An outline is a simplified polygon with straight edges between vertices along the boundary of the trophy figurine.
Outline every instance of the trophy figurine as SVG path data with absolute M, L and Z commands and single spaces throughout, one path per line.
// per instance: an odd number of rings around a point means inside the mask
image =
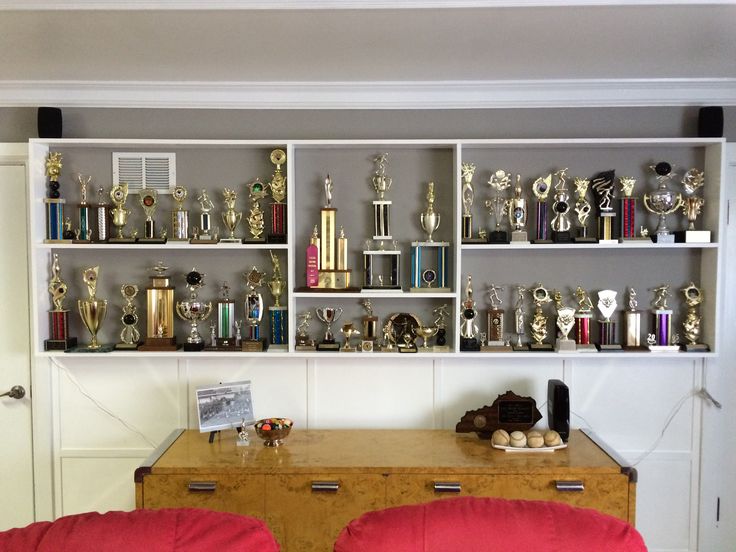
M 468 275 L 465 291 L 465 299 L 463 300 L 460 315 L 460 333 L 461 337 L 460 342 L 460 351 L 480 351 L 480 345 L 477 338 L 479 331 L 478 327 L 475 322 L 477 315 L 475 304 L 473 297 L 472 276 Z
M 462 182 L 462 201 L 463 205 L 462 226 L 462 243 L 478 243 L 485 240 L 473 237 L 473 216 L 472 212 L 474 200 L 474 190 L 472 184 L 472 180 L 476 169 L 476 165 L 472 163 L 463 163 L 461 168 Z
M 331 328 L 333 323 L 337 322 L 342 314 L 343 310 L 341 307 L 326 307 L 322 306 L 315 309 L 316 314 L 318 319 L 326 325 L 326 331 L 323 339 L 317 346 L 317 350 L 322 351 L 339 351 L 340 347 L 339 343 L 336 342 Z
M 146 217 L 145 224 L 144 238 L 138 238 L 138 243 L 159 244 L 167 243 L 163 231 L 160 238 L 155 236 L 155 222 L 153 218 L 155 212 L 157 208 L 158 200 L 158 194 L 156 189 L 143 189 L 139 191 L 139 201 Z
M 263 315 L 263 299 L 261 294 L 255 290 L 262 286 L 264 274 L 254 266 L 249 273 L 243 273 L 248 291 L 246 295 L 244 307 L 247 331 L 247 337 L 242 340 L 241 347 L 243 351 L 254 352 L 265 351 L 268 347 L 268 340 L 260 337 L 260 329 L 259 325 Z
M 574 353 L 578 351 L 574 340 L 568 337 L 570 332 L 575 325 L 575 309 L 564 305 L 561 291 L 554 290 L 552 296 L 557 313 L 557 319 L 556 324 L 560 332 L 558 339 L 557 337 L 556 351 L 560 353 Z
M 51 301 L 54 307 L 49 310 L 49 324 L 50 334 L 49 339 L 44 340 L 44 350 L 67 350 L 77 345 L 77 337 L 69 337 L 69 311 L 63 308 L 63 303 L 68 292 L 68 286 L 61 278 L 61 272 L 58 253 L 53 253 L 51 267 L 51 279 L 49 280 L 48 291 L 51 296 Z
M 685 193 L 685 197 L 683 201 L 682 210 L 688 221 L 688 228 L 684 231 L 678 231 L 674 232 L 676 242 L 687 243 L 710 243 L 711 239 L 711 230 L 695 230 L 695 222 L 705 202 L 705 198 L 695 196 L 696 191 L 704 186 L 704 176 L 703 172 L 694 168 L 687 171 L 683 177 L 682 182 Z
M 140 340 L 140 334 L 137 325 L 139 319 L 134 301 L 139 291 L 138 286 L 134 284 L 122 284 L 120 291 L 122 296 L 126 303 L 122 308 L 123 313 L 121 317 L 123 328 L 120 333 L 120 342 L 115 345 L 115 349 L 120 350 L 134 350 L 138 348 Z
M 568 169 L 564 168 L 556 172 L 557 182 L 555 186 L 555 191 L 552 208 L 554 216 L 551 222 L 551 226 L 553 234 L 553 241 L 556 243 L 568 243 L 572 241 L 571 231 L 570 233 L 571 223 L 569 218 L 570 204 L 570 197 L 566 185 L 566 173 Z
M 671 328 L 673 311 L 667 305 L 667 299 L 671 296 L 669 284 L 663 284 L 659 286 L 651 289 L 655 295 L 652 304 L 652 310 L 654 321 L 655 332 L 648 341 L 650 351 L 657 352 L 678 352 L 680 349 L 679 345 L 673 343 Z
M 449 304 L 443 304 L 432 311 L 435 316 L 434 326 L 438 328 L 436 335 L 435 344 L 433 348 L 434 352 L 449 352 L 450 349 L 446 341 L 446 324 L 445 320 L 450 316 L 449 308 Z
M 173 191 L 172 196 L 176 204 L 176 209 L 171 214 L 172 241 L 189 241 L 189 211 L 184 208 L 184 202 L 189 194 L 184 186 L 176 186 Z
M 128 194 L 128 183 L 114 184 L 110 192 L 110 198 L 114 206 L 110 211 L 112 224 L 117 229 L 117 235 L 110 238 L 108 243 L 134 243 L 136 238 L 124 236 L 124 228 L 127 223 L 131 211 L 126 209 L 125 205 Z
M 541 283 L 537 283 L 531 290 L 532 299 L 535 305 L 535 309 L 530 326 L 532 339 L 535 341 L 530 344 L 530 351 L 549 351 L 553 350 L 552 345 L 544 342 L 547 336 L 547 326 L 548 318 L 543 311 L 543 305 L 552 301 L 547 290 Z
M 249 193 L 250 207 L 249 213 L 247 218 L 250 237 L 242 239 L 243 243 L 262 243 L 266 240 L 262 235 L 265 227 L 264 214 L 260 206 L 260 200 L 264 198 L 267 194 L 266 186 L 262 183 L 260 179 L 256 179 L 247 184 Z
M 387 321 L 384 325 L 382 329 L 383 334 L 381 352 L 396 352 L 397 348 L 396 343 L 391 330 L 391 323 Z
M 617 351 L 622 349 L 621 345 L 616 342 L 616 323 L 610 319 L 615 312 L 617 305 L 616 297 L 618 292 L 611 290 L 602 290 L 598 292 L 598 300 L 597 307 L 604 319 L 599 321 L 600 327 L 600 342 L 597 347 L 601 351 Z
M 212 311 L 212 302 L 205 303 L 199 300 L 198 295 L 198 290 L 205 285 L 204 280 L 205 274 L 199 272 L 194 267 L 185 277 L 186 284 L 190 292 L 189 299 L 185 301 L 176 302 L 176 313 L 181 319 L 190 322 L 190 333 L 183 347 L 184 351 L 201 351 L 205 348 L 205 343 L 197 327 L 198 323 L 206 320 L 210 315 Z
M 272 263 L 272 278 L 266 282 L 274 300 L 274 304 L 268 307 L 269 312 L 270 332 L 270 343 L 275 348 L 284 350 L 288 349 L 288 318 L 287 307 L 280 304 L 280 298 L 286 289 L 286 281 L 282 278 L 279 259 L 273 252 L 269 250 Z
M 591 187 L 597 199 L 598 215 L 598 242 L 601 244 L 614 244 L 619 242 L 614 235 L 614 222 L 616 214 L 612 205 L 614 188 L 615 170 L 610 170 L 597 173 L 591 180 Z
M 491 283 L 488 295 L 491 306 L 487 311 L 487 335 L 488 341 L 481 344 L 481 351 L 486 352 L 507 352 L 511 351 L 511 346 L 504 341 L 504 311 L 502 307 L 503 302 L 499 295 L 499 291 L 503 292 L 505 288 Z
M 536 233 L 533 243 L 538 244 L 547 244 L 552 243 L 548 235 L 548 223 L 547 198 L 551 188 L 552 176 L 551 173 L 544 177 L 540 177 L 535 180 L 532 185 L 532 190 L 533 194 L 536 198 L 535 210 L 536 214 Z
M 96 298 L 96 290 L 98 278 L 99 266 L 94 267 L 86 268 L 83 272 L 83 281 L 87 286 L 89 298 L 83 300 L 79 299 L 77 302 L 80 315 L 85 326 L 91 334 L 91 341 L 89 345 L 77 348 L 79 351 L 96 352 L 108 352 L 112 350 L 112 346 L 105 346 L 98 344 L 97 335 L 106 315 L 107 305 L 107 300 Z
M 528 346 L 522 342 L 523 337 L 525 333 L 525 325 L 524 318 L 525 314 L 524 307 L 524 293 L 528 290 L 520 285 L 516 285 L 517 293 L 517 300 L 514 309 L 515 331 L 517 338 L 516 343 L 512 345 L 514 351 L 528 351 Z
M 574 242 L 583 243 L 596 243 L 596 238 L 588 236 L 588 231 L 587 222 L 590 214 L 591 208 L 590 202 L 586 198 L 587 191 L 590 184 L 590 180 L 583 178 L 577 177 L 574 179 L 575 189 L 575 193 L 577 197 L 575 205 L 575 211 L 577 218 L 577 223 L 578 231 Z
M 270 160 L 275 166 L 275 170 L 270 183 L 268 185 L 272 197 L 274 201 L 271 205 L 271 232 L 268 236 L 268 243 L 286 243 L 287 227 L 287 217 L 285 200 L 287 187 L 287 179 L 283 174 L 281 168 L 286 162 L 286 153 L 281 149 L 274 149 L 270 155 Z
M 410 291 L 414 292 L 435 291 L 449 291 L 449 277 L 448 272 L 450 243 L 446 241 L 434 241 L 432 235 L 440 226 L 440 214 L 434 211 L 434 205 L 435 195 L 433 182 L 429 182 L 427 194 L 427 209 L 420 216 L 421 227 L 427 234 L 427 240 L 411 242 L 412 259 L 411 272 L 411 284 Z
M 64 207 L 66 200 L 61 198 L 59 181 L 62 165 L 62 155 L 58 152 L 50 152 L 47 156 L 45 164 L 46 170 L 46 175 L 49 179 L 47 195 L 43 200 L 46 208 L 46 236 L 45 243 L 64 243 L 69 241 L 64 238 Z
M 509 200 L 508 213 L 509 220 L 512 227 L 512 234 L 511 241 L 516 244 L 529 244 L 527 232 L 525 229 L 527 218 L 527 201 L 522 195 L 522 190 L 520 182 L 521 177 L 518 173 L 516 176 L 516 184 L 514 190 L 514 196 Z
M 80 203 L 77 205 L 78 209 L 78 226 L 74 242 L 80 242 L 87 243 L 92 241 L 91 212 L 91 207 L 87 201 L 87 188 L 93 178 L 82 174 L 78 174 L 77 179 L 80 189 Z
M 486 208 L 490 209 L 489 213 L 495 222 L 495 229 L 489 233 L 489 243 L 504 244 L 509 243 L 508 235 L 506 231 L 502 229 L 502 224 L 504 216 L 508 207 L 508 200 L 502 196 L 502 192 L 511 186 L 512 175 L 503 170 L 497 170 L 491 174 L 488 184 L 494 191 L 493 197 L 485 202 Z
M 574 296 L 578 304 L 578 308 L 575 316 L 576 338 L 576 348 L 578 352 L 597 352 L 597 347 L 591 343 L 591 337 L 590 324 L 593 314 L 592 315 L 593 305 L 588 294 L 581 286 L 577 286 L 574 292 Z
M 358 352 L 355 346 L 351 345 L 351 338 L 360 336 L 360 331 L 355 328 L 352 322 L 348 322 L 342 325 L 341 332 L 345 337 L 345 342 L 343 346 L 339 352 L 352 353 Z
M 144 351 L 175 351 L 177 347 L 176 338 L 174 334 L 174 310 L 175 306 L 174 295 L 175 289 L 170 282 L 170 277 L 166 273 L 169 269 L 160 261 L 151 270 L 155 273 L 151 278 L 150 287 L 146 289 L 147 303 L 147 314 L 146 337 L 144 343 L 138 349 Z
M 666 216 L 673 213 L 681 208 L 684 203 L 681 194 L 673 192 L 667 188 L 667 182 L 676 176 L 671 165 L 666 162 L 660 162 L 655 165 L 651 165 L 650 168 L 655 174 L 658 182 L 658 189 L 651 193 L 644 194 L 643 199 L 643 204 L 648 211 L 658 216 L 659 220 L 654 239 L 655 243 L 674 243 L 675 237 L 670 231 L 666 223 Z
M 298 314 L 298 320 L 296 340 L 296 351 L 312 351 L 316 349 L 314 340 L 309 337 L 309 322 L 311 319 L 311 311 L 305 311 Z
M 242 218 L 243 213 L 235 210 L 235 205 L 237 198 L 237 193 L 231 189 L 225 188 L 223 191 L 223 199 L 225 206 L 225 210 L 221 215 L 223 223 L 229 232 L 229 236 L 225 238 L 220 238 L 220 243 L 242 243 L 241 239 L 235 237 L 235 231 Z
M 214 244 L 218 242 L 217 238 L 212 232 L 210 211 L 215 207 L 208 195 L 207 190 L 203 189 L 197 199 L 200 204 L 200 222 L 199 226 L 193 228 L 193 235 L 189 242 L 193 244 Z
M 646 347 L 642 347 L 641 342 L 641 311 L 637 310 L 638 304 L 636 291 L 632 286 L 628 290 L 628 308 L 624 313 L 626 325 L 626 339 L 623 348 L 626 350 L 646 350 Z
M 689 352 L 704 352 L 709 351 L 708 345 L 699 342 L 701 331 L 701 316 L 699 312 L 699 306 L 703 300 L 703 295 L 701 290 L 691 281 L 690 284 L 681 290 L 684 296 L 687 312 L 682 324 L 683 333 L 687 341 L 682 347 L 683 350 Z

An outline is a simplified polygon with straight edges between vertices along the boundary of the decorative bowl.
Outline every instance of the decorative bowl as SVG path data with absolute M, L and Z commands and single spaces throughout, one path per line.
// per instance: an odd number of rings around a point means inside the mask
M 293 425 L 293 421 L 288 418 L 265 418 L 257 421 L 254 426 L 257 436 L 264 440 L 264 446 L 271 447 L 276 447 L 283 444 L 283 440 L 287 437 Z

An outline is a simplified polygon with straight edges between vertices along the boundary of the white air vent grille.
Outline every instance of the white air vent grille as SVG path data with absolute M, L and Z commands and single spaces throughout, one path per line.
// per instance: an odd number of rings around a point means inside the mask
M 156 189 L 159 194 L 171 194 L 176 184 L 176 153 L 113 152 L 113 184 L 118 184 L 124 182 L 128 183 L 130 193 L 136 193 L 142 189 Z

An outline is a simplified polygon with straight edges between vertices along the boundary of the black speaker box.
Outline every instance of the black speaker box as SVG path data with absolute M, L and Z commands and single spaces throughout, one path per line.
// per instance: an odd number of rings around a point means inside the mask
M 61 109 L 52 107 L 39 107 L 38 110 L 37 120 L 38 128 L 38 138 L 62 138 L 62 113 Z
M 548 381 L 547 415 L 549 428 L 558 432 L 564 442 L 568 441 L 570 429 L 570 413 L 569 388 L 560 380 L 553 379 Z
M 698 118 L 698 137 L 723 137 L 724 121 L 724 116 L 723 107 L 718 106 L 700 107 Z

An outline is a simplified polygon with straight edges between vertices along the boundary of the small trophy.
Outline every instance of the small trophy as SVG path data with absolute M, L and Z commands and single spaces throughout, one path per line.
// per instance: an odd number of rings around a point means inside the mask
M 353 353 L 357 352 L 356 347 L 351 344 L 351 338 L 360 336 L 360 331 L 355 328 L 352 322 L 348 322 L 342 325 L 341 332 L 345 337 L 345 342 L 343 346 L 340 350 L 340 352 L 349 353 Z
M 155 273 L 151 278 L 150 287 L 146 289 L 147 299 L 147 318 L 146 337 L 143 345 L 138 348 L 142 351 L 175 351 L 177 347 L 176 338 L 174 334 L 174 294 L 175 288 L 170 283 L 170 278 L 166 273 L 169 268 L 165 266 L 160 260 L 151 270 Z
M 666 224 L 666 216 L 673 213 L 682 207 L 684 203 L 681 194 L 673 192 L 667 188 L 667 182 L 676 176 L 671 165 L 666 162 L 660 162 L 655 165 L 651 165 L 650 169 L 656 174 L 656 178 L 658 182 L 658 189 L 651 193 L 644 194 L 643 199 L 643 203 L 646 209 L 659 217 L 658 225 L 656 230 L 656 234 L 653 238 L 656 243 L 674 243 L 675 237 L 670 231 Z
M 339 351 L 340 347 L 339 343 L 336 342 L 331 327 L 333 323 L 337 322 L 342 314 L 343 310 L 341 307 L 326 307 L 322 306 L 315 309 L 316 314 L 318 319 L 326 325 L 326 331 L 323 339 L 317 346 L 317 350 L 322 351 Z
M 460 340 L 460 351 L 480 351 L 480 344 L 477 338 L 479 331 L 478 327 L 475 322 L 477 315 L 475 304 L 473 297 L 472 276 L 468 275 L 465 291 L 466 296 L 462 303 L 460 318 L 461 325 L 460 330 L 461 339 Z
M 189 241 L 189 211 L 184 208 L 184 201 L 186 200 L 188 193 L 185 187 L 181 186 L 176 186 L 173 191 L 172 196 L 176 204 L 176 209 L 171 214 L 172 241 Z
M 537 283 L 531 290 L 532 299 L 535 305 L 535 309 L 530 326 L 530 332 L 534 342 L 530 344 L 530 351 L 553 351 L 552 345 L 544 342 L 547 336 L 547 326 L 548 318 L 543 311 L 543 305 L 552 301 L 548 291 L 541 283 Z
M 574 180 L 575 188 L 575 193 L 577 197 L 575 205 L 575 211 L 577 218 L 577 223 L 578 231 L 574 242 L 581 243 L 595 243 L 597 240 L 593 237 L 589 237 L 588 232 L 587 222 L 591 210 L 591 206 L 586 196 L 590 180 L 583 178 L 576 177 Z
M 418 352 L 427 353 L 434 351 L 433 347 L 429 347 L 429 340 L 437 334 L 439 329 L 437 326 L 426 326 L 422 324 L 421 326 L 415 327 L 413 331 L 417 337 L 421 337 L 423 341 L 422 347 L 418 348 Z
M 701 290 L 691 281 L 689 285 L 681 290 L 684 296 L 687 312 L 684 320 L 682 323 L 683 333 L 688 342 L 682 345 L 683 350 L 689 352 L 705 352 L 710 350 L 708 345 L 699 342 L 701 331 L 701 316 L 699 312 L 699 306 L 703 300 L 703 295 Z
M 433 348 L 433 352 L 449 352 L 450 349 L 446 341 L 446 324 L 445 320 L 450 316 L 449 308 L 449 304 L 443 304 L 432 311 L 435 316 L 434 326 L 438 328 L 436 335 L 435 344 Z
M 97 339 L 97 335 L 106 315 L 107 305 L 107 300 L 97 298 L 96 294 L 99 266 L 87 268 L 83 272 L 83 278 L 84 282 L 87 286 L 89 298 L 83 300 L 81 299 L 77 301 L 80 315 L 85 326 L 91 334 L 91 341 L 89 345 L 78 347 L 77 351 L 82 352 L 110 352 L 114 347 L 110 345 L 100 345 Z
M 493 197 L 485 202 L 486 207 L 490 210 L 490 214 L 493 218 L 495 222 L 495 229 L 489 233 L 489 243 L 500 244 L 505 244 L 509 243 L 508 233 L 502 227 L 503 219 L 509 204 L 508 200 L 501 194 L 512 185 L 511 184 L 512 175 L 503 170 L 497 170 L 491 174 L 488 184 L 493 189 L 494 193 Z
M 193 228 L 193 235 L 189 242 L 193 244 L 214 244 L 218 242 L 218 238 L 213 233 L 211 225 L 211 216 L 210 212 L 214 208 L 214 204 L 209 198 L 206 190 L 202 188 L 200 195 L 196 198 L 200 205 L 201 212 L 200 215 L 200 225 Z
M 597 173 L 591 180 L 591 187 L 596 196 L 598 211 L 598 243 L 603 244 L 614 244 L 618 242 L 614 234 L 614 222 L 616 214 L 612 205 L 614 186 L 615 170 L 610 170 Z
M 49 318 L 50 338 L 44 341 L 44 350 L 66 350 L 75 347 L 77 344 L 77 337 L 69 337 L 69 311 L 63 308 L 63 301 L 65 300 L 68 290 L 68 286 L 61 278 L 61 271 L 59 261 L 59 257 L 57 253 L 53 253 L 51 268 L 51 278 L 49 281 L 48 289 L 53 304 L 53 308 L 49 310 Z
M 500 298 L 498 291 L 503 292 L 505 288 L 491 283 L 489 290 L 489 299 L 491 306 L 487 311 L 487 333 L 488 339 L 487 343 L 481 343 L 481 352 L 511 352 L 511 346 L 504 341 L 504 311 L 501 306 L 503 302 Z
M 638 304 L 636 290 L 631 286 L 628 291 L 628 308 L 624 313 L 626 325 L 626 340 L 623 346 L 624 350 L 645 350 L 648 348 L 641 346 L 641 311 L 637 310 Z
M 120 333 L 120 342 L 115 345 L 116 350 L 136 350 L 140 344 L 140 333 L 137 327 L 138 319 L 137 308 L 134 301 L 139 291 L 138 286 L 134 284 L 122 284 L 120 291 L 122 296 L 126 303 L 122 308 L 123 313 L 121 317 L 123 328 Z
M 267 194 L 266 186 L 257 178 L 248 184 L 250 207 L 249 213 L 247 218 L 250 237 L 242 240 L 243 243 L 262 243 L 266 240 L 263 234 L 265 223 L 264 218 L 264 214 L 260 206 L 260 200 L 264 198 Z
M 575 325 L 575 309 L 564 305 L 561 292 L 557 290 L 553 290 L 553 299 L 557 313 L 557 319 L 556 324 L 560 332 L 558 339 L 557 337 L 556 351 L 560 353 L 574 353 L 578 351 L 574 340 L 568 337 L 570 332 Z
M 540 177 L 535 180 L 532 185 L 532 191 L 536 199 L 535 207 L 536 217 L 536 233 L 533 243 L 538 244 L 547 244 L 552 243 L 548 235 L 548 223 L 547 198 L 551 189 L 552 175 L 551 173 L 544 177 Z
M 522 195 L 522 190 L 520 182 L 521 177 L 518 173 L 516 176 L 516 184 L 514 190 L 514 196 L 509 200 L 508 215 L 512 228 L 511 242 L 517 244 L 529 244 L 527 232 L 525 229 L 527 218 L 527 201 Z
M 274 149 L 270 155 L 270 160 L 276 167 L 273 175 L 271 181 L 268 186 L 274 201 L 271 205 L 271 232 L 268 236 L 268 243 L 286 243 L 287 235 L 287 219 L 286 204 L 284 201 L 286 197 L 287 181 L 281 170 L 281 166 L 286 163 L 286 153 L 280 149 Z
M 60 198 L 60 186 L 59 181 L 62 164 L 62 155 L 58 152 L 50 152 L 46 159 L 46 175 L 49 179 L 47 197 L 43 198 L 46 209 L 46 238 L 43 243 L 70 243 L 72 238 L 64 239 L 64 206 L 67 200 Z
M 229 232 L 229 236 L 225 238 L 220 238 L 220 243 L 242 243 L 241 239 L 235 237 L 235 231 L 242 218 L 243 213 L 235 210 L 235 205 L 237 198 L 237 193 L 231 189 L 225 188 L 223 191 L 223 199 L 225 206 L 225 210 L 221 215 L 223 223 Z
M 153 217 L 157 208 L 158 200 L 158 194 L 156 189 L 143 189 L 139 191 L 139 201 L 144 211 L 146 217 L 145 222 L 144 238 L 138 238 L 137 243 L 156 244 L 161 244 L 166 243 L 165 230 L 162 232 L 160 237 L 155 237 L 155 222 Z
M 286 281 L 282 278 L 280 268 L 280 262 L 277 256 L 273 252 L 269 250 L 272 263 L 272 277 L 267 283 L 269 289 L 274 299 L 274 304 L 268 307 L 269 312 L 270 330 L 270 343 L 275 349 L 288 350 L 288 316 L 287 307 L 280 304 L 280 298 L 286 289 Z
M 576 337 L 576 348 L 578 352 L 597 352 L 596 346 L 591 343 L 591 337 L 590 324 L 592 316 L 593 305 L 588 294 L 581 286 L 577 286 L 574 292 L 575 299 L 578 303 L 578 308 L 575 315 Z
M 378 317 L 374 315 L 372 303 L 369 299 L 362 299 L 360 303 L 367 313 L 362 318 L 362 332 L 363 342 L 370 341 L 373 346 L 378 337 L 377 334 L 377 329 Z M 365 346 L 362 346 L 362 350 L 366 353 Z
M 597 350 L 610 352 L 622 350 L 621 345 L 616 342 L 616 323 L 610 319 L 615 312 L 617 305 L 616 298 L 617 292 L 613 290 L 601 290 L 598 294 L 598 302 L 597 307 L 603 316 L 603 320 L 599 321 L 600 327 L 600 342 Z
M 190 293 L 189 299 L 185 301 L 176 302 L 176 313 L 181 319 L 190 322 L 190 333 L 183 347 L 184 351 L 201 351 L 205 348 L 205 343 L 197 327 L 198 323 L 206 320 L 210 315 L 212 311 L 212 302 L 205 303 L 199 300 L 198 295 L 198 290 L 205 285 L 204 280 L 205 274 L 198 272 L 194 267 L 190 272 L 186 274 L 185 280 Z
M 688 221 L 688 226 L 687 230 L 674 232 L 676 242 L 681 243 L 710 243 L 711 239 L 711 230 L 695 230 L 695 222 L 705 202 L 704 198 L 695 196 L 696 191 L 704 185 L 704 176 L 703 172 L 694 168 L 687 171 L 682 180 L 685 193 L 685 197 L 683 201 L 682 210 Z
M 553 234 L 553 241 L 556 243 L 570 243 L 573 239 L 570 231 L 571 223 L 569 218 L 570 204 L 570 197 L 566 185 L 566 173 L 568 169 L 564 168 L 556 172 L 557 182 L 555 186 L 555 191 L 552 208 L 554 216 L 551 222 L 551 226 Z
M 516 343 L 511 346 L 514 351 L 528 351 L 529 349 L 528 345 L 523 343 L 522 340 L 525 334 L 525 325 L 524 318 L 525 314 L 524 307 L 524 293 L 528 290 L 520 285 L 516 285 L 517 293 L 517 300 L 514 309 L 515 333 L 517 337 Z
M 77 206 L 78 216 L 78 228 L 74 241 L 81 243 L 88 243 L 92 241 L 91 212 L 91 207 L 87 201 L 87 187 L 90 183 L 93 177 L 80 174 L 76 176 L 80 187 L 80 202 Z
M 655 296 L 652 302 L 652 310 L 654 321 L 655 333 L 649 335 L 648 342 L 650 351 L 657 352 L 678 352 L 681 348 L 676 344 L 672 344 L 671 324 L 673 311 L 667 307 L 667 298 L 671 296 L 669 284 L 664 284 L 650 290 L 654 292 Z
M 311 318 L 311 311 L 304 311 L 298 315 L 298 320 L 296 340 L 296 351 L 311 351 L 316 350 L 315 341 L 309 337 L 309 322 Z
M 461 168 L 462 182 L 463 180 L 462 191 L 463 214 L 462 217 L 462 243 L 480 243 L 486 240 L 473 237 L 473 216 L 472 212 L 474 200 L 474 190 L 472 184 L 472 180 L 476 169 L 476 165 L 472 163 L 463 163 Z
M 410 292 L 438 292 L 449 291 L 448 280 L 449 242 L 445 241 L 436 242 L 432 239 L 432 235 L 438 228 L 440 224 L 440 215 L 434 211 L 434 183 L 428 183 L 427 201 L 427 209 L 420 216 L 421 227 L 428 234 L 426 241 L 411 242 L 412 252 L 411 281 Z M 430 262 L 426 263 L 427 257 L 430 257 Z
M 633 190 L 636 183 L 635 179 L 631 177 L 619 177 L 619 183 L 621 187 L 620 209 L 621 215 L 621 236 L 619 241 L 621 242 L 634 240 L 649 239 L 648 236 L 637 236 L 636 231 L 636 204 L 638 198 L 633 196 Z
M 255 290 L 261 287 L 264 275 L 254 266 L 249 273 L 243 273 L 248 291 L 246 295 L 244 307 L 246 317 L 247 337 L 243 339 L 241 347 L 243 351 L 254 352 L 266 351 L 268 347 L 268 340 L 260 337 L 260 323 L 263 313 L 263 299 L 261 294 Z
M 125 205 L 128 194 L 128 183 L 120 183 L 113 186 L 110 192 L 110 197 L 114 206 L 111 210 L 111 216 L 112 224 L 117 230 L 117 235 L 108 239 L 109 243 L 135 243 L 135 237 L 126 237 L 124 233 L 124 228 L 127 223 L 131 211 L 126 209 Z
M 98 243 L 103 243 L 107 242 L 109 238 L 110 212 L 110 206 L 106 203 L 104 189 L 101 185 L 98 189 L 98 202 L 96 206 L 96 230 L 93 234 L 95 237 L 94 241 Z

